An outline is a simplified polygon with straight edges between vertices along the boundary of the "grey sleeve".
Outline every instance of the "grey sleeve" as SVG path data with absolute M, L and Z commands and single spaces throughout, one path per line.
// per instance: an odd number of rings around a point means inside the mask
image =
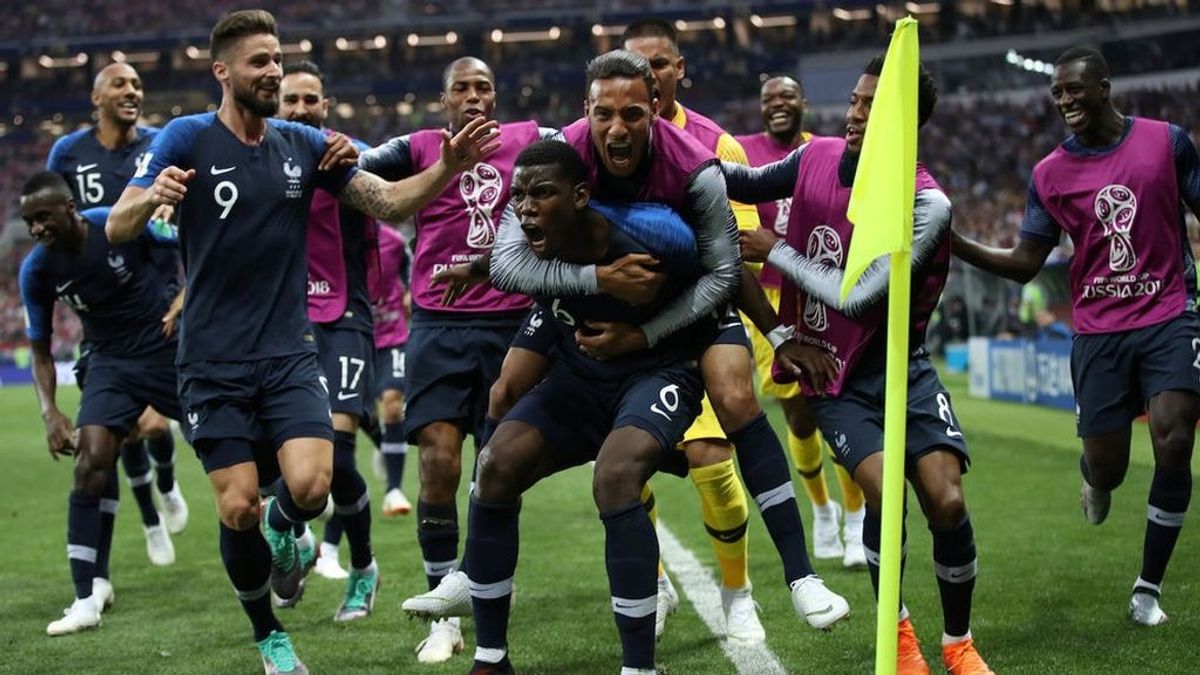
M 540 140 L 546 140 L 550 139 L 559 140 L 564 140 L 561 131 L 557 129 L 549 127 L 543 127 L 539 126 L 538 131 Z
M 413 175 L 414 171 L 411 154 L 410 135 L 405 135 L 390 139 L 384 143 L 361 154 L 358 163 L 359 168 L 375 174 L 389 181 L 397 181 Z
M 753 204 L 783 199 L 793 196 L 799 172 L 800 160 L 807 145 L 803 145 L 792 151 L 787 157 L 761 167 L 751 167 L 736 163 L 722 162 L 722 171 L 726 180 L 729 198 L 744 203 Z
M 852 289 L 844 304 L 839 299 L 845 270 L 829 267 L 819 261 L 803 255 L 781 240 L 771 250 L 767 262 L 778 269 L 790 280 L 817 300 L 851 318 L 856 318 L 887 296 L 890 256 L 883 256 L 869 266 Z M 914 206 L 914 229 L 912 249 L 912 266 L 915 271 L 923 268 L 933 257 L 950 229 L 951 221 L 951 202 L 941 190 L 929 189 L 917 193 Z
M 641 326 L 650 346 L 654 346 L 664 337 L 695 322 L 701 317 L 714 311 L 733 296 L 741 279 L 741 262 L 736 222 L 730 206 L 724 178 L 719 167 L 714 165 L 703 169 L 693 176 L 687 187 L 687 204 L 689 211 L 684 218 L 695 230 L 700 259 L 706 273 L 652 319 Z
M 514 207 L 509 203 L 500 218 L 496 241 L 491 253 L 490 279 L 493 286 L 501 290 L 532 295 L 593 295 L 598 293 L 595 265 L 583 265 L 570 264 L 555 260 L 541 260 L 533 253 L 521 229 Z

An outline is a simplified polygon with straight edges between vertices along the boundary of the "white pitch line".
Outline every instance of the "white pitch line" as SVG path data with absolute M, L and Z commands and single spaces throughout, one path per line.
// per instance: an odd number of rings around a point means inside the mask
M 664 563 L 670 570 L 676 583 L 694 607 L 702 620 L 717 638 L 719 644 L 739 675 L 788 675 L 786 670 L 775 655 L 765 644 L 748 645 L 732 642 L 724 638 L 725 633 L 724 616 L 719 590 L 709 570 L 703 566 L 691 551 L 684 546 L 660 519 L 657 528 L 660 550 Z

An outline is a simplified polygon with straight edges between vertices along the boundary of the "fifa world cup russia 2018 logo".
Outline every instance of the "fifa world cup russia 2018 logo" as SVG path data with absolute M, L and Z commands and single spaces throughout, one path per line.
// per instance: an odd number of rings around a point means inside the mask
M 481 162 L 462 172 L 459 182 L 460 194 L 467 207 L 469 222 L 467 237 L 467 246 L 477 249 L 491 249 L 495 243 L 496 227 L 493 213 L 503 191 L 503 181 L 500 172 L 493 166 Z
M 1097 194 L 1094 205 L 1095 213 L 1103 228 L 1103 234 L 1110 242 L 1109 263 L 1110 269 L 1115 272 L 1128 272 L 1137 265 L 1137 257 L 1131 241 L 1131 229 L 1137 213 L 1137 200 L 1132 190 L 1124 185 L 1112 184 L 1101 189 Z
M 807 256 L 817 262 L 834 267 L 840 267 L 843 259 L 843 249 L 841 240 L 836 230 L 826 225 L 820 225 L 813 230 L 808 237 L 806 249 Z M 828 319 L 826 305 L 810 295 L 807 299 L 803 315 L 803 320 L 808 328 L 817 332 L 824 332 L 828 327 Z

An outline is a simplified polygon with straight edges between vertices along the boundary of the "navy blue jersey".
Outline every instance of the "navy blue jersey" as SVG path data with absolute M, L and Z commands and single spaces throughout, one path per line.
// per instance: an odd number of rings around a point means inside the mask
M 88 126 L 58 139 L 52 147 L 46 163 L 47 170 L 60 174 L 70 186 L 79 210 L 115 204 L 127 184 L 148 158 L 147 151 L 160 130 L 156 127 L 136 127 L 136 140 L 112 151 L 105 147 L 96 139 L 96 127 Z M 156 266 L 167 283 L 166 292 L 173 297 L 179 286 L 178 280 L 180 263 L 178 252 L 170 247 L 158 247 L 152 254 Z
M 169 165 L 197 172 L 188 185 L 188 195 L 176 209 L 188 290 L 181 323 L 179 363 L 198 361 L 251 361 L 317 350 L 307 313 L 306 229 L 313 190 L 319 186 L 337 195 L 357 169 L 317 172 L 317 165 L 326 148 L 323 132 L 298 123 L 269 119 L 263 140 L 256 146 L 245 145 L 212 112 L 175 118 L 161 131 L 148 152 L 150 159 L 129 185 L 150 188 L 158 174 Z
M 587 331 L 586 321 L 608 321 L 640 325 L 660 312 L 663 307 L 696 282 L 703 273 L 691 229 L 669 208 L 658 205 L 641 204 L 611 208 L 594 203 L 594 207 L 611 221 L 609 248 L 597 265 L 608 264 L 627 254 L 648 253 L 658 259 L 667 279 L 655 301 L 635 307 L 606 294 L 563 297 L 540 297 L 534 298 L 554 320 L 559 330 L 559 353 L 565 364 L 587 377 L 614 380 L 669 363 L 695 359 L 710 342 L 713 334 L 705 330 L 685 330 L 676 332 L 651 349 L 606 361 L 599 361 L 584 354 L 576 344 L 575 330 Z M 645 243 L 634 238 L 621 223 L 613 223 L 615 218 L 641 221 L 656 220 L 661 238 Z M 692 240 L 691 251 L 676 244 L 681 236 Z
M 174 241 L 158 241 L 150 231 L 126 243 L 113 245 L 108 242 L 104 230 L 109 207 L 85 210 L 81 215 L 87 230 L 86 241 L 82 254 L 77 257 L 69 253 L 52 251 L 38 244 L 25 257 L 20 270 L 20 288 L 27 319 L 27 335 L 31 341 L 49 340 L 52 333 L 53 305 L 58 298 L 76 311 L 83 324 L 85 342 L 89 345 L 92 362 L 127 361 L 174 357 L 175 341 L 162 335 L 162 317 L 170 306 L 162 287 L 164 283 L 151 259 L 151 251 L 158 246 L 174 246 Z
M 96 128 L 90 126 L 59 138 L 53 145 L 47 160 L 46 168 L 63 176 L 72 190 L 79 210 L 115 204 L 128 182 L 147 161 L 147 151 L 153 140 L 161 131 L 155 127 L 137 127 L 137 139 L 115 150 L 106 149 L 96 138 Z
M 357 210 L 349 207 L 342 207 L 339 213 L 342 235 L 347 288 L 347 310 L 340 319 L 333 324 L 335 328 L 355 330 L 373 334 L 372 304 L 367 281 L 369 256 L 378 256 L 378 235 L 376 231 L 378 223 Z M 368 151 L 370 146 L 358 140 L 352 140 L 360 153 Z

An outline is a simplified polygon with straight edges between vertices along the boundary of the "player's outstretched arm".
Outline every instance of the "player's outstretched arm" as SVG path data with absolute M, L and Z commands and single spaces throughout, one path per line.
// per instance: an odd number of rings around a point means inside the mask
M 890 256 L 883 256 L 870 265 L 855 284 L 845 301 L 841 302 L 841 287 L 845 270 L 832 267 L 823 262 L 802 254 L 780 239 L 771 250 L 768 261 L 797 286 L 821 302 L 849 317 L 856 318 L 887 296 Z M 951 224 L 951 203 L 941 190 L 923 190 L 917 194 L 914 207 L 914 233 L 912 247 L 912 268 L 915 273 L 930 262 L 943 243 L 943 237 L 948 236 Z
M 454 175 L 492 154 L 501 145 L 496 133 L 498 122 L 476 118 L 467 124 L 453 137 L 443 130 L 442 154 L 438 161 L 421 173 L 396 182 L 388 182 L 366 171 L 357 172 L 339 195 L 342 202 L 372 217 L 391 222 L 403 221 L 427 204 L 445 189 Z
M 48 448 L 52 457 L 57 461 L 60 455 L 72 455 L 74 451 L 74 432 L 70 419 L 59 410 L 56 403 L 56 367 L 50 348 L 50 340 L 33 340 L 31 344 L 33 377 L 42 417 L 46 428 Z
M 991 247 L 967 238 L 952 230 L 951 237 L 953 255 L 974 266 L 997 275 L 1023 284 L 1033 279 L 1043 266 L 1054 246 L 1050 243 L 1026 237 L 1020 237 L 1015 247 L 1009 248 Z
M 161 206 L 176 207 L 183 199 L 187 192 L 187 184 L 195 175 L 195 169 L 183 170 L 174 166 L 168 166 L 160 172 L 151 186 L 147 188 L 130 185 L 125 188 L 117 202 L 111 209 L 105 227 L 106 236 L 110 243 L 122 243 L 134 239 L 144 231 L 147 223 Z
M 800 160 L 804 151 L 807 146 L 801 146 L 781 160 L 755 168 L 740 163 L 725 161 L 721 162 L 721 168 L 726 180 L 729 198 L 739 202 L 750 204 L 773 201 L 793 196 L 799 172 Z

